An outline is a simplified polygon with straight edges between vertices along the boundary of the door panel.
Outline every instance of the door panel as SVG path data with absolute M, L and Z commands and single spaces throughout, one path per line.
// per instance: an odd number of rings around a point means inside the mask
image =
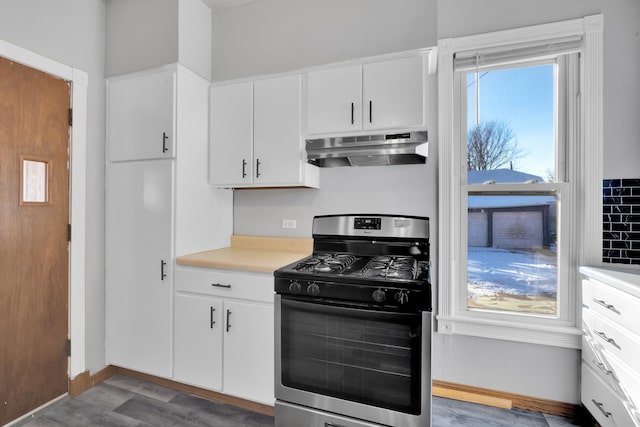
M 107 85 L 108 95 L 108 115 L 109 125 L 108 132 L 109 160 L 113 162 L 118 161 L 130 160 L 172 158 L 175 152 L 175 134 L 174 130 L 175 116 L 175 83 L 176 77 L 173 71 L 169 70 L 157 73 L 143 75 L 133 78 L 117 79 L 109 81 Z
M 171 376 L 171 307 L 173 254 L 172 249 L 172 229 L 174 160 L 152 160 L 140 162 L 125 162 L 109 164 L 107 169 L 106 228 L 106 357 L 108 363 L 164 377 Z
M 362 124 L 362 112 L 361 108 L 362 88 L 361 76 L 362 68 L 359 64 L 335 69 L 315 71 L 308 74 L 308 103 L 307 107 L 308 133 L 315 134 L 361 130 Z
M 254 167 L 254 182 L 266 185 L 282 185 L 301 181 L 302 165 L 304 161 L 300 156 L 303 151 L 301 135 L 301 77 L 297 75 L 260 80 L 254 83 Z M 256 166 L 259 160 L 261 166 Z
M 251 184 L 254 175 L 253 170 L 253 86 L 251 82 L 212 87 L 210 91 L 210 136 L 211 140 L 210 153 L 210 176 L 211 184 L 231 185 L 242 184 Z
M 70 91 L 68 82 L 0 57 L 0 325 L 0 424 L 4 424 L 67 392 L 68 388 L 67 364 L 68 306 L 68 259 L 69 185 L 67 163 L 67 151 L 69 139 L 69 119 Z M 26 198 L 22 186 L 28 187 Z

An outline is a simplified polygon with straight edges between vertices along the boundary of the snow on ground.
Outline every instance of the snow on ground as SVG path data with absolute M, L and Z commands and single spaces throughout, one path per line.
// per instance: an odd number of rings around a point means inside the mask
M 533 296 L 540 295 L 555 297 L 557 286 L 557 257 L 549 251 L 542 252 L 512 251 L 498 248 L 470 247 L 468 251 L 468 286 L 469 296 L 494 295 L 498 293 Z

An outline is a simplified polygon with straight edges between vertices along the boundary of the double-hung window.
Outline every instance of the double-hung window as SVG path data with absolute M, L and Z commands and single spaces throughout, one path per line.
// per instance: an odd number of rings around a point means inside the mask
M 442 333 L 452 333 L 579 348 L 577 266 L 599 252 L 593 236 L 598 236 L 598 203 L 593 203 L 600 191 L 601 165 L 593 168 L 601 159 L 601 110 L 585 103 L 600 102 L 601 82 L 598 70 L 601 64 L 601 48 L 602 20 L 596 17 L 463 38 L 442 40 L 439 44 L 440 224 L 438 331 Z M 584 249 L 585 237 L 592 247 Z

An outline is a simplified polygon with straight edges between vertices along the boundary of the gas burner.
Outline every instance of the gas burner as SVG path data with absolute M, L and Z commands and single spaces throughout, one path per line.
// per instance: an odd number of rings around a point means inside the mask
M 294 268 L 296 271 L 305 271 L 321 273 L 332 273 L 336 274 L 341 272 L 356 261 L 359 257 L 349 254 L 333 253 L 335 254 L 327 253 L 319 253 L 299 262 Z
M 413 257 L 407 256 L 374 256 L 359 274 L 363 277 L 379 277 L 389 279 L 414 280 L 416 277 L 417 262 Z

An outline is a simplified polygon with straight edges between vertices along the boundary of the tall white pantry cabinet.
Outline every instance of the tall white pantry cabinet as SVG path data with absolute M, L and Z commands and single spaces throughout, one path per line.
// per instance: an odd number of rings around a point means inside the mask
M 230 191 L 211 189 L 208 184 L 208 81 L 180 65 L 174 64 L 151 70 L 113 77 L 107 80 L 107 154 L 106 177 L 106 264 L 105 268 L 106 290 L 106 363 L 166 378 L 173 377 L 173 272 L 174 256 L 226 246 L 232 231 L 232 195 Z

